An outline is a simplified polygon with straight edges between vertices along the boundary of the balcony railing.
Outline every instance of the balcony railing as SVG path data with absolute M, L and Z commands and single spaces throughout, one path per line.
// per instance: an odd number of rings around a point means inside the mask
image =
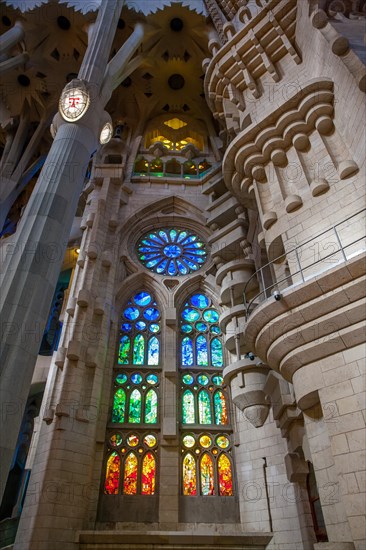
M 256 307 L 265 300 L 273 295 L 276 290 L 280 292 L 286 288 L 292 287 L 303 283 L 348 260 L 366 250 L 366 236 L 365 227 L 366 209 L 363 209 L 328 229 L 282 254 L 256 271 L 246 284 L 243 295 L 247 319 Z M 248 288 L 253 288 L 253 278 L 259 282 L 260 290 L 253 298 L 247 299 Z M 286 272 L 277 278 L 274 274 L 282 267 Z

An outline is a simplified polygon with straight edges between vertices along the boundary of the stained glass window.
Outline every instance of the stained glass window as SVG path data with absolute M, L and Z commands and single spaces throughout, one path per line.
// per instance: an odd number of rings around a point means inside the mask
M 139 390 L 138 389 L 134 389 L 131 394 L 130 396 L 129 405 L 129 411 L 128 422 L 131 423 L 140 423 L 141 421 L 141 411 L 142 405 L 141 394 Z
M 157 436 L 153 433 L 142 433 L 141 436 L 137 433 L 115 432 L 109 436 L 108 443 L 109 453 L 106 460 L 104 491 L 105 494 L 118 494 L 133 495 L 137 494 L 148 495 L 154 495 L 156 491 L 157 463 Z M 123 484 L 119 481 L 123 478 Z
M 126 392 L 121 388 L 115 392 L 114 397 L 113 407 L 112 414 L 112 422 L 117 423 L 122 423 L 124 422 L 126 402 Z
M 219 315 L 212 305 L 211 300 L 204 294 L 200 293 L 196 293 L 185 303 L 181 315 L 181 324 L 180 328 L 182 336 L 181 345 L 181 367 L 189 367 L 193 366 L 223 368 L 224 364 L 223 346 L 221 340 L 221 331 L 218 323 Z
M 173 276 L 187 275 L 196 271 L 203 265 L 207 257 L 207 252 L 203 241 L 196 235 L 187 230 L 175 228 L 177 229 L 162 229 L 151 232 L 143 236 L 140 240 L 137 247 L 138 255 L 140 261 L 146 268 L 158 274 Z
M 149 292 L 145 291 L 140 291 L 133 296 L 124 309 L 122 315 L 118 360 L 118 365 L 139 365 L 158 366 L 160 361 L 160 313 L 153 295 Z
M 232 431 L 229 422 L 227 389 L 222 374 L 224 366 L 224 355 L 221 330 L 219 324 L 219 314 L 208 296 L 197 291 L 182 306 L 180 322 L 180 363 L 181 385 L 182 475 L 182 494 L 186 496 L 202 496 L 209 497 L 234 496 L 230 434 L 222 434 L 222 429 Z M 184 431 L 189 429 L 193 431 L 189 433 Z M 202 429 L 210 431 L 202 433 Z

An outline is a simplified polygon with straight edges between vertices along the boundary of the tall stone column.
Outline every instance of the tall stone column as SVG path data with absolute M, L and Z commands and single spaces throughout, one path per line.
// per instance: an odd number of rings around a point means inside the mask
M 0 355 L 1 372 L 0 395 L 3 409 L 0 422 L 2 467 L 1 472 L 1 496 L 4 489 L 29 389 L 43 331 L 68 240 L 80 193 L 83 185 L 86 168 L 92 154 L 97 149 L 105 99 L 100 101 L 99 96 L 119 15 L 123 4 L 122 0 L 103 0 L 96 23 L 79 75 L 90 91 L 91 104 L 84 117 L 74 123 L 67 123 L 60 119 L 55 139 L 18 229 L 13 239 L 2 251 L 0 279 L 1 286 L 0 321 L 2 345 Z

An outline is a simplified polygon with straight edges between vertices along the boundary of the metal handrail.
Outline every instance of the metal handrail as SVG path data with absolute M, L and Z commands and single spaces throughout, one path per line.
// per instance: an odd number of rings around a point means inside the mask
M 260 296 L 264 295 L 264 299 L 269 298 L 268 293 L 286 281 L 300 274 L 303 282 L 311 277 L 315 277 L 318 273 L 312 275 L 306 278 L 304 276 L 304 271 L 316 265 L 341 252 L 343 257 L 342 261 L 347 261 L 347 256 L 345 250 L 362 240 L 366 237 L 366 234 L 348 244 L 343 246 L 339 235 L 336 228 L 366 211 L 366 209 L 363 209 L 341 221 L 324 231 L 298 245 L 294 248 L 280 255 L 257 270 L 246 283 L 243 293 L 244 304 L 246 311 L 246 320 L 258 304 L 256 302 Z M 332 231 L 335 233 L 339 248 L 335 251 L 308 265 L 303 268 L 301 266 L 298 250 L 306 245 L 318 239 L 322 236 Z M 269 268 L 276 262 L 289 256 L 291 253 L 295 253 L 296 258 L 299 269 L 265 287 L 264 270 Z M 258 293 L 248 302 L 246 299 L 246 291 L 253 279 L 259 280 L 259 275 L 262 282 L 262 290 Z M 287 288 L 294 286 L 299 283 L 288 284 Z

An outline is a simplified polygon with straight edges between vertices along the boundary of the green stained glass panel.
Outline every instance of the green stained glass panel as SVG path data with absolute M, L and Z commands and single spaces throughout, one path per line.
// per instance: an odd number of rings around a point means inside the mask
M 124 385 L 122 384 L 126 383 L 127 379 L 128 378 L 126 374 L 118 374 L 115 380 L 116 384 L 120 385 Z
M 206 390 L 202 390 L 198 396 L 199 424 L 211 424 L 212 422 L 210 399 L 209 395 Z
M 190 390 L 186 390 L 183 394 L 182 399 L 182 420 L 183 424 L 195 424 L 195 416 L 194 395 Z
M 140 423 L 141 421 L 141 394 L 139 390 L 138 389 L 134 389 L 131 394 L 130 396 L 129 411 L 129 415 L 128 422 L 131 423 Z
M 127 335 L 123 335 L 120 341 L 118 359 L 118 364 L 128 364 L 129 362 L 130 350 L 131 346 L 130 339 Z
M 135 337 L 133 347 L 133 364 L 136 365 L 143 365 L 144 363 L 144 357 L 145 341 L 143 335 L 139 334 Z
M 196 357 L 197 365 L 202 366 L 208 366 L 208 357 L 207 342 L 205 336 L 201 335 L 199 335 L 196 340 Z
M 199 375 L 197 379 L 199 383 L 199 384 L 203 385 L 207 385 L 209 381 L 209 379 L 207 375 L 203 374 L 201 375 Z
M 213 338 L 210 345 L 211 347 L 211 360 L 212 366 L 217 367 L 223 367 L 223 349 L 222 344 L 219 338 Z
M 216 375 L 212 377 L 212 380 L 214 384 L 219 386 L 222 385 L 223 381 L 223 380 L 222 376 L 218 375 Z
M 189 374 L 185 374 L 182 378 L 184 384 L 191 385 L 194 381 L 194 380 L 193 376 Z
M 123 423 L 124 421 L 126 402 L 126 394 L 124 390 L 120 388 L 115 392 L 114 397 L 112 416 L 112 423 Z
M 156 392 L 152 389 L 147 392 L 146 396 L 145 407 L 145 422 L 150 424 L 157 423 L 158 409 L 158 401 Z

